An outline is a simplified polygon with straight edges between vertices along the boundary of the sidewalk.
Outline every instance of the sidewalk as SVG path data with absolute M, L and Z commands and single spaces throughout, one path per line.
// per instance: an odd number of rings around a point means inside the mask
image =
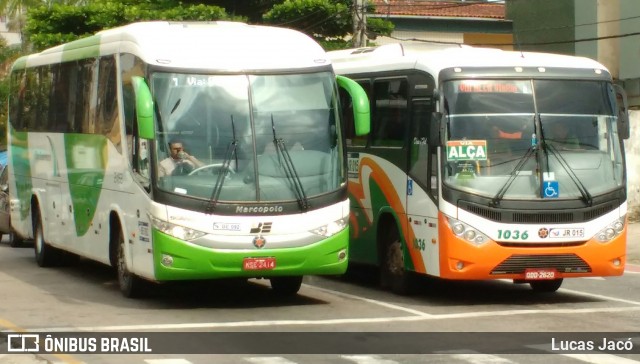
M 640 265 L 640 221 L 630 222 L 628 226 L 627 237 L 627 263 L 631 264 Z

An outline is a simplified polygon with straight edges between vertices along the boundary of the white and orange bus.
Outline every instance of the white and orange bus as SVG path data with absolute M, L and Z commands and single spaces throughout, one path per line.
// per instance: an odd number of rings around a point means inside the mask
M 382 285 L 400 293 L 411 289 L 414 273 L 457 280 L 511 279 L 519 283 L 527 282 L 535 291 L 556 292 L 564 278 L 622 275 L 625 267 L 627 198 L 623 139 L 628 138 L 629 129 L 624 92 L 612 82 L 612 77 L 604 66 L 587 58 L 537 53 L 512 52 L 470 47 L 392 45 L 330 52 L 335 71 L 356 81 L 368 92 L 372 113 L 371 134 L 360 138 L 347 128 L 349 191 L 351 201 L 350 262 L 380 266 Z

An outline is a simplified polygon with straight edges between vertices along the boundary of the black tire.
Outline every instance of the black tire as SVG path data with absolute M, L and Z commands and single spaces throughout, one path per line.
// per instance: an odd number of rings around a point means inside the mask
M 303 276 L 288 276 L 286 277 L 276 277 L 270 278 L 270 283 L 273 291 L 281 296 L 291 296 L 296 295 L 301 287 Z
M 548 293 L 555 292 L 559 289 L 562 284 L 563 280 L 561 277 L 560 279 L 548 280 L 533 281 L 529 281 L 530 286 L 535 292 L 539 292 Z
M 117 277 L 120 290 L 123 295 L 128 298 L 139 298 L 145 296 L 146 292 L 146 282 L 129 271 L 126 265 L 125 254 L 124 256 L 125 240 L 122 231 L 118 229 L 116 240 L 117 247 L 116 264 Z
M 404 252 L 402 248 L 402 242 L 396 228 L 390 228 L 382 238 L 382 253 L 380 265 L 380 281 L 381 285 L 384 289 L 388 289 L 397 294 L 404 295 L 414 294 L 417 290 L 414 273 L 405 270 L 404 257 Z
M 13 228 L 9 234 L 9 245 L 12 247 L 19 247 L 23 245 L 24 241 L 24 239 L 17 235 L 13 230 Z
M 34 229 L 34 248 L 35 256 L 37 264 L 41 267 L 50 267 L 55 265 L 59 262 L 60 254 L 59 250 L 51 246 L 45 241 L 41 219 L 39 213 L 34 216 L 35 220 Z

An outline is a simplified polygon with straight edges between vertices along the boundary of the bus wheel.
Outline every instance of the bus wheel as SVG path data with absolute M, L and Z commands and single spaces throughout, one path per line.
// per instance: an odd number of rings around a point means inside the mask
M 34 245 L 35 256 L 37 264 L 41 267 L 49 267 L 55 265 L 59 256 L 59 251 L 55 248 L 46 243 L 44 237 L 41 218 L 40 218 L 39 214 L 35 216 Z
M 380 278 L 382 287 L 390 289 L 392 292 L 403 295 L 411 294 L 415 292 L 415 278 L 411 272 L 405 270 L 404 255 L 400 238 L 397 231 L 390 233 L 392 237 L 391 242 L 386 245 L 382 259 Z
M 121 292 L 125 297 L 132 298 L 140 297 L 144 295 L 144 281 L 129 271 L 126 265 L 124 248 L 125 250 L 125 240 L 122 231 L 118 228 L 117 245 L 117 264 L 116 262 L 119 287 Z
M 24 242 L 24 239 L 23 239 L 17 235 L 13 229 L 12 228 L 9 234 L 9 243 L 11 247 L 17 247 L 21 246 Z
M 276 277 L 270 278 L 270 282 L 272 290 L 279 295 L 284 296 L 291 296 L 297 294 L 297 293 L 301 287 L 303 276 L 289 276 L 287 277 Z
M 550 280 L 532 281 L 528 281 L 531 287 L 535 292 L 554 292 L 558 290 L 563 282 L 562 278 L 558 279 Z

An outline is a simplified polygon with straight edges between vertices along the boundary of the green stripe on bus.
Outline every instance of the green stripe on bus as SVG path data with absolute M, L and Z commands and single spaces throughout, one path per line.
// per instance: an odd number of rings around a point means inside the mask
M 9 125 L 9 131 L 11 134 L 11 160 L 14 171 L 17 195 L 20 202 L 19 205 L 20 219 L 24 220 L 28 218 L 30 209 L 30 200 L 32 192 L 32 186 L 31 169 L 29 155 L 28 132 L 18 132 Z
M 105 136 L 94 134 L 65 134 L 64 138 L 65 148 L 65 155 L 67 163 L 67 173 L 77 236 L 84 236 L 91 226 L 101 193 L 107 162 L 107 142 Z
M 12 71 L 15 70 L 25 69 L 27 64 L 27 56 L 24 56 L 19 58 L 15 61 L 14 62 L 12 66 Z
M 95 35 L 90 37 L 77 40 L 67 44 L 63 45 L 62 62 L 63 62 L 81 59 L 92 58 L 98 57 L 100 54 L 100 36 Z

